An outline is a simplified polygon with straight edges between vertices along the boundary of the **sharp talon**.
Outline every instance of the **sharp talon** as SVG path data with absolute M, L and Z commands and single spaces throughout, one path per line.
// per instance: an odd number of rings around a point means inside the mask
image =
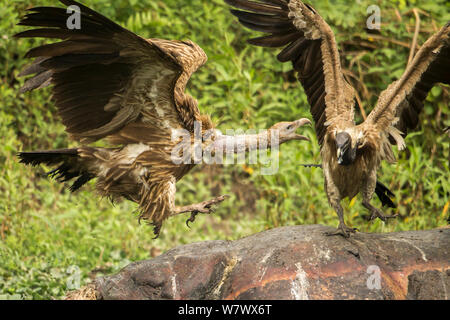
M 154 240 L 158 238 L 159 238 L 161 229 L 161 225 L 157 225 L 153 224 L 154 228 L 154 232 L 155 236 L 153 239 Z
M 190 218 L 186 220 L 186 224 L 188 228 L 191 228 L 189 224 L 189 223 L 193 223 L 194 222 L 196 218 L 197 212 L 193 212 L 192 211 L 191 216 Z
M 346 238 L 349 238 L 351 233 L 354 233 L 359 230 L 356 228 L 350 228 L 345 225 L 339 225 L 339 226 L 336 231 L 332 232 L 326 232 L 325 235 L 327 236 L 331 236 L 340 235 Z
M 190 227 L 190 223 L 192 223 L 195 221 L 196 215 L 200 213 L 205 214 L 210 214 L 215 212 L 216 210 L 215 206 L 225 200 L 225 199 L 231 197 L 227 195 L 223 195 L 214 199 L 193 205 L 189 206 L 189 210 L 181 211 L 180 213 L 191 212 L 191 216 L 190 218 L 186 220 L 186 225 L 189 229 Z M 178 215 L 179 213 L 177 213 L 173 215 Z
M 372 213 L 370 217 L 370 221 L 372 221 L 378 218 L 384 222 L 385 222 L 389 219 L 390 219 L 398 217 L 399 214 L 391 215 L 384 215 L 383 213 L 376 211 Z

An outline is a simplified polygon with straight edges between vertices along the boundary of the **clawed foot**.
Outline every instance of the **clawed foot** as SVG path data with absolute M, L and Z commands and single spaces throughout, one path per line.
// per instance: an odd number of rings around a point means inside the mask
M 189 223 L 193 223 L 195 221 L 196 217 L 199 212 L 195 211 L 193 211 L 192 213 L 191 211 L 191 215 L 190 218 L 186 220 L 186 225 L 189 229 L 190 227 Z
M 227 198 L 230 197 L 227 195 L 223 195 L 216 198 L 193 205 L 189 206 L 189 210 L 191 214 L 190 218 L 186 220 L 186 224 L 190 229 L 190 227 L 189 223 L 193 223 L 195 221 L 196 217 L 199 213 L 206 214 L 210 214 L 215 212 L 215 210 L 214 206 L 222 202 Z
M 371 211 L 371 214 L 369 218 L 369 221 L 372 221 L 378 218 L 385 222 L 389 219 L 398 217 L 398 214 L 392 215 L 384 215 L 382 211 L 380 210 L 375 208 L 375 209 Z
M 351 228 L 342 223 L 340 223 L 336 231 L 332 232 L 326 232 L 325 235 L 328 236 L 342 235 L 343 236 L 346 238 L 349 238 L 351 234 L 355 233 L 357 230 L 358 232 L 357 228 Z
M 154 236 L 153 240 L 157 240 L 155 239 L 159 238 L 162 225 L 161 223 L 157 224 L 156 223 L 152 223 L 154 230 L 153 229 L 155 237 Z

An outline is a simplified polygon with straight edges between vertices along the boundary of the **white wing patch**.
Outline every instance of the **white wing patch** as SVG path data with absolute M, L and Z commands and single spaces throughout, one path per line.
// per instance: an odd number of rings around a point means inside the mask
M 142 106 L 142 111 L 144 115 L 143 122 L 153 125 L 156 123 L 163 129 L 172 130 L 174 122 L 178 122 L 178 120 L 175 116 L 177 112 L 173 103 L 173 97 L 171 97 L 169 88 L 174 78 L 175 71 L 166 69 L 162 66 L 159 68 L 154 68 L 147 70 L 141 70 L 136 78 L 140 77 L 139 82 L 143 84 L 138 90 Z
M 125 155 L 124 159 L 126 159 L 127 163 L 131 163 L 135 161 L 138 156 L 142 154 L 142 153 L 150 150 L 150 146 L 147 145 L 142 143 L 138 143 L 140 144 L 131 144 L 126 146 L 123 150 L 123 154 Z
M 293 23 L 295 27 L 304 32 L 305 38 L 312 40 L 316 40 L 321 38 L 321 32 L 315 24 L 311 19 L 308 14 L 304 14 L 304 10 L 309 10 L 301 1 L 295 0 L 291 0 L 289 4 L 289 8 L 290 10 L 289 14 L 289 18 L 293 19 Z

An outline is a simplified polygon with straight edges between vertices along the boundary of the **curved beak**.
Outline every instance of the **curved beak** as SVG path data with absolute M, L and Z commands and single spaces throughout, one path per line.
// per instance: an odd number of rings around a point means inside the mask
M 344 154 L 341 148 L 339 148 L 338 146 L 337 151 L 338 164 L 341 165 L 344 163 L 343 154 Z
M 305 118 L 304 118 L 294 121 L 294 125 L 297 126 L 297 129 L 303 126 L 308 125 L 312 125 L 312 123 L 309 119 Z M 311 140 L 307 137 L 299 134 L 296 134 L 295 137 L 296 140 L 302 140 L 309 141 Z

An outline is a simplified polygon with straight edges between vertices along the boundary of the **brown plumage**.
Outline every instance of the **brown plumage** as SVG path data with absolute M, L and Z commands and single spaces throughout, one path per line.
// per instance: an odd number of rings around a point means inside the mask
M 81 148 L 19 153 L 22 163 L 37 165 L 43 163 L 58 167 L 49 174 L 64 182 L 75 179 L 70 190 L 75 191 L 91 179 L 97 178 L 97 189 L 101 195 L 116 200 L 124 198 L 140 204 L 141 218 L 154 224 L 157 236 L 164 220 L 171 216 L 192 211 L 191 222 L 198 212 L 209 213 L 212 206 L 224 200 L 224 196 L 197 204 L 180 208 L 175 206 L 175 183 L 190 171 L 196 163 L 191 162 L 175 164 L 171 153 L 181 140 L 172 139 L 173 130 L 183 130 L 189 133 L 192 141 L 197 133 L 203 136 L 213 129 L 213 133 L 202 140 L 202 148 L 214 148 L 214 142 L 220 141 L 209 116 L 200 114 L 197 101 L 185 92 L 186 85 L 193 73 L 207 61 L 207 56 L 199 46 L 191 41 L 183 41 L 156 39 L 144 39 L 129 31 L 89 8 L 72 0 L 60 0 L 64 5 L 80 7 L 81 29 L 68 29 L 67 24 L 68 14 L 65 8 L 39 7 L 29 9 L 29 13 L 21 20 L 20 25 L 40 27 L 17 34 L 16 38 L 30 38 L 39 37 L 57 39 L 61 41 L 31 49 L 26 56 L 35 60 L 21 75 L 33 75 L 24 85 L 21 91 L 25 92 L 52 85 L 53 100 L 67 132 L 76 140 L 82 143 Z M 88 145 L 103 138 L 117 148 L 95 148 Z M 290 140 L 303 138 L 290 131 L 286 133 Z M 291 126 L 294 130 L 305 123 L 300 121 Z M 196 132 L 196 123 L 201 126 L 200 132 Z
M 381 211 L 370 204 L 377 184 L 376 172 L 382 160 L 395 161 L 391 144 L 397 144 L 400 150 L 405 147 L 404 138 L 408 132 L 417 126 L 424 101 L 430 90 L 437 83 L 450 84 L 450 22 L 425 43 L 419 51 L 400 79 L 392 84 L 381 94 L 377 104 L 366 120 L 357 126 L 354 121 L 354 109 L 356 102 L 354 90 L 346 81 L 342 73 L 337 45 L 332 30 L 314 9 L 298 0 L 224 0 L 230 5 L 246 11 L 230 10 L 243 25 L 254 30 L 270 33 L 270 35 L 249 40 L 251 44 L 269 47 L 285 47 L 278 56 L 280 62 L 291 61 L 308 98 L 321 151 L 325 180 L 325 186 L 330 204 L 338 213 L 340 224 L 337 232 L 346 236 L 355 231 L 345 225 L 340 201 L 346 197 L 352 198 L 361 192 L 363 196 L 363 205 L 370 211 L 371 219 L 379 218 L 383 220 L 392 216 L 385 216 Z M 377 191 L 388 192 L 382 187 L 378 184 Z

